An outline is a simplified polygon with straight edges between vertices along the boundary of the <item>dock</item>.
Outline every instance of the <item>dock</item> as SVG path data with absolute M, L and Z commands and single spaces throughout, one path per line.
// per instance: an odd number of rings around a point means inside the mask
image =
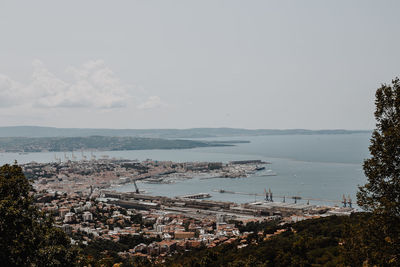
M 195 194 L 190 194 L 182 196 L 177 197 L 179 198 L 192 199 L 200 199 L 211 198 L 211 195 L 208 193 L 199 193 Z
M 343 201 L 341 200 L 322 199 L 320 198 L 312 198 L 296 196 L 278 195 L 274 195 L 275 198 L 278 198 L 283 199 L 283 203 L 284 202 L 288 199 L 293 199 L 296 204 L 298 200 L 315 201 L 325 202 L 334 203 L 343 203 Z M 234 194 L 244 195 L 253 196 L 266 196 L 266 193 L 257 193 L 241 192 L 237 192 L 228 190 L 220 189 L 214 189 L 213 192 L 223 193 Z

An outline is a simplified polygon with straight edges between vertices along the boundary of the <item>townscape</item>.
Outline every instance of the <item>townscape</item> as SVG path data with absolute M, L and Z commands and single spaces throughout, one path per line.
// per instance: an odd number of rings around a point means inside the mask
M 124 184 L 139 180 L 149 183 L 171 183 L 177 180 L 188 179 L 197 175 L 206 175 L 209 177 L 222 177 L 226 178 L 247 177 L 260 169 L 264 169 L 263 165 L 268 164 L 260 160 L 240 161 L 235 161 L 228 164 L 223 164 L 219 162 L 188 162 L 180 163 L 169 161 L 158 161 L 148 160 L 141 162 L 137 161 L 110 159 L 105 158 L 98 160 L 88 160 L 45 163 L 38 163 L 32 162 L 23 165 L 24 171 L 27 177 L 35 180 L 35 186 L 38 191 L 45 190 L 52 190 L 66 192 L 88 193 L 91 189 L 103 189 L 112 186 Z
M 18 1 L 2 0 L 0 11 L 0 266 L 63 267 L 146 267 L 385 266 L 400 267 L 400 15 L 400 1 L 240 1 L 236 0 L 174 1 L 93 1 Z
M 201 175 L 208 177 L 247 177 L 264 168 L 269 163 L 258 160 L 236 161 L 225 164 L 217 162 L 187 162 L 183 163 L 147 160 L 142 162 L 137 161 L 109 159 L 105 158 L 98 160 L 90 160 L 44 163 L 33 162 L 22 165 L 25 175 L 34 181 L 35 197 L 37 205 L 44 211 L 54 215 L 56 225 L 64 230 L 71 238 L 73 243 L 86 245 L 95 240 L 108 240 L 114 242 L 120 242 L 132 239 L 131 247 L 125 251 L 120 251 L 118 256 L 125 257 L 141 256 L 153 260 L 160 260 L 164 257 L 177 252 L 203 247 L 212 247 L 237 241 L 238 248 L 248 246 L 248 235 L 255 234 L 266 238 L 284 231 L 278 229 L 273 233 L 255 232 L 247 231 L 244 226 L 256 222 L 270 222 L 278 225 L 307 219 L 323 217 L 331 215 L 348 215 L 354 210 L 349 207 L 322 207 L 304 203 L 274 202 L 271 192 L 265 192 L 265 201 L 241 204 L 202 199 L 209 197 L 208 193 L 171 197 L 149 195 L 137 188 L 135 192 L 123 193 L 110 190 L 113 186 L 129 183 L 135 183 L 139 180 L 152 183 L 171 183 Z

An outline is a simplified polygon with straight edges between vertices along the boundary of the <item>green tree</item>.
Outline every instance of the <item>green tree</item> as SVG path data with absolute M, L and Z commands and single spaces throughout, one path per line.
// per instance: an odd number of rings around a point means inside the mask
M 69 239 L 62 230 L 53 226 L 52 218 L 39 211 L 37 207 L 34 205 L 31 185 L 24 175 L 20 167 L 15 164 L 0 166 L 0 260 L 2 266 L 73 266 L 77 261 L 77 254 L 71 246 Z
M 367 183 L 363 186 L 359 187 L 359 191 L 357 195 L 357 202 L 360 207 L 369 212 L 371 212 L 371 216 L 362 224 L 358 225 L 358 229 L 354 229 L 353 239 L 348 241 L 349 245 L 354 243 L 350 251 L 356 252 L 351 258 L 356 258 L 366 264 L 389 265 L 400 266 L 400 245 L 399 241 L 400 235 L 400 80 L 396 77 L 391 84 L 384 84 L 377 89 L 375 102 L 376 108 L 375 114 L 376 124 L 376 128 L 373 132 L 369 149 L 372 157 L 364 161 L 363 169 L 367 178 Z
M 364 161 L 364 172 L 368 179 L 368 183 L 361 187 L 357 196 L 359 205 L 366 210 L 381 214 L 400 217 L 400 81 L 397 77 L 390 85 L 382 85 L 376 92 L 376 98 L 375 102 L 376 106 L 375 117 L 377 122 L 376 127 L 372 135 L 371 144 L 369 148 L 372 157 Z

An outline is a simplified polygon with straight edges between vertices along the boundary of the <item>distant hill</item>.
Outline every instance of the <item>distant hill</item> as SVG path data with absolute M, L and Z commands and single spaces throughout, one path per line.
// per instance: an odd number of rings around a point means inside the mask
M 229 146 L 233 145 L 234 141 L 230 142 L 209 142 L 189 140 L 180 140 L 153 138 L 133 137 L 120 137 L 98 136 L 91 136 L 89 137 L 42 137 L 38 138 L 16 137 L 0 137 L 0 151 L 9 152 L 24 152 L 63 151 L 92 150 L 108 151 L 117 150 L 171 149 L 185 149 L 198 147 L 221 146 Z
M 12 126 L 8 127 L 0 127 L 0 137 L 84 137 L 93 136 L 138 137 L 161 138 L 194 138 L 217 137 L 250 136 L 273 135 L 302 135 L 325 134 L 342 134 L 367 133 L 371 131 L 357 130 L 344 130 L 340 129 L 336 130 L 317 130 L 295 129 L 282 130 L 274 129 L 258 129 L 254 130 L 235 128 L 202 128 L 180 129 L 102 129 L 80 128 L 60 128 L 50 127 L 28 126 Z

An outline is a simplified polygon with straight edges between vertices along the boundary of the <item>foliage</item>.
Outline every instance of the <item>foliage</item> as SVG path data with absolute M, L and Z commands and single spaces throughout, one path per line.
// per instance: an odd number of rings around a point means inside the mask
M 400 116 L 400 81 L 398 78 L 392 81 L 392 85 L 383 85 L 377 90 L 375 103 L 376 105 L 375 117 L 377 122 L 377 129 L 373 131 L 371 142 L 369 149 L 372 157 L 364 161 L 364 170 L 369 182 L 360 188 L 358 196 L 358 204 L 365 209 L 376 213 L 400 217 Z
M 77 260 L 77 252 L 71 247 L 69 239 L 62 230 L 53 226 L 52 218 L 40 212 L 34 204 L 31 194 L 31 186 L 25 177 L 20 167 L 16 165 L 5 165 L 0 168 L 0 260 L 3 266 L 71 266 L 75 264 Z
M 341 254 L 341 249 L 339 244 L 343 238 L 346 223 L 357 223 L 360 218 L 359 214 L 350 217 L 338 217 L 334 216 L 323 218 L 303 221 L 293 224 L 284 226 L 287 231 L 266 240 L 258 239 L 258 244 L 252 244 L 243 248 L 238 248 L 238 243 L 219 246 L 214 248 L 188 252 L 182 255 L 177 255 L 168 260 L 161 266 L 313 266 L 337 266 L 343 264 L 343 258 Z
M 375 102 L 376 106 L 375 116 L 377 128 L 373 132 L 369 149 L 372 157 L 364 161 L 364 171 L 367 178 L 367 183 L 359 188 L 358 199 L 358 205 L 368 211 L 372 212 L 373 216 L 361 225 L 352 227 L 353 234 L 348 242 L 354 245 L 348 249 L 354 253 L 349 258 L 356 258 L 360 259 L 365 263 L 369 264 L 400 266 L 400 81 L 397 77 L 390 85 L 385 84 L 377 89 Z
M 95 239 L 89 242 L 88 246 L 82 246 L 82 251 L 86 258 L 88 262 L 96 266 L 101 262 L 107 259 L 108 262 L 113 263 L 123 262 L 126 266 L 132 260 L 128 259 L 124 259 L 119 256 L 117 252 L 124 252 L 129 250 L 133 248 L 140 243 L 149 244 L 155 241 L 161 241 L 161 238 L 146 238 L 142 235 L 123 235 L 118 242 L 102 239 Z M 134 262 L 140 263 L 138 262 L 149 264 L 147 261 L 138 261 L 137 258 Z
M 272 234 L 280 227 L 278 226 L 279 220 L 269 220 L 271 221 L 253 222 L 248 222 L 248 223 L 244 225 L 241 221 L 235 221 L 235 225 L 239 230 L 241 233 L 246 232 L 252 232 L 256 233 L 260 231 L 262 231 L 266 234 Z
M 344 256 L 346 265 L 353 266 L 398 266 L 391 255 L 395 255 L 394 247 L 392 243 L 392 238 L 388 238 L 383 235 L 387 228 L 387 218 L 380 216 L 375 216 L 367 213 L 365 214 L 360 214 L 360 220 L 349 223 L 346 226 L 343 242 L 343 246 L 341 252 Z

